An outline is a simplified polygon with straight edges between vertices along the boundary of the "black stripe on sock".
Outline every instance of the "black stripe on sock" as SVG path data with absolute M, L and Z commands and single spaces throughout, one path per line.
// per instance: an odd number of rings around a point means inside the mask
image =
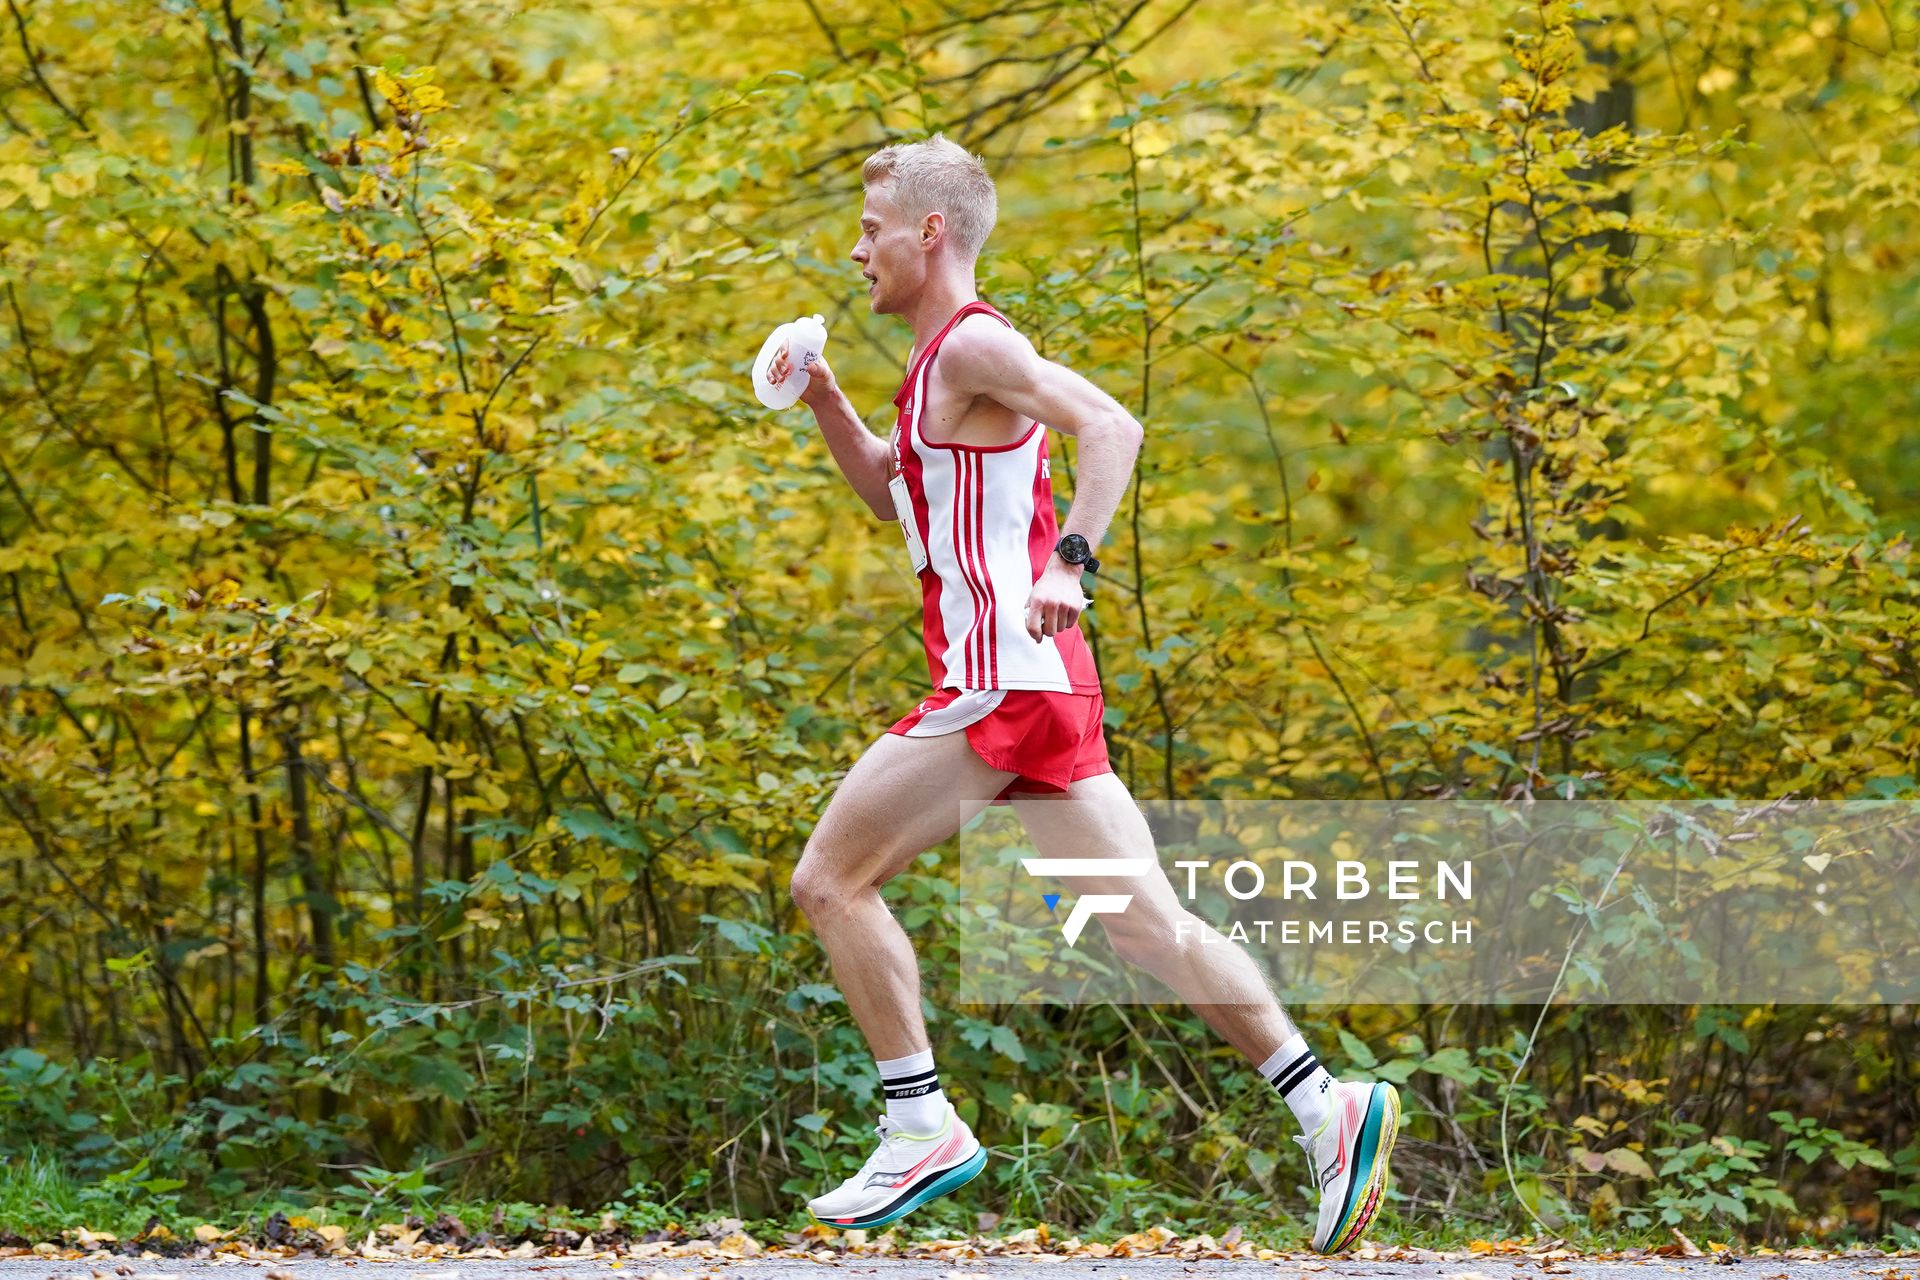
M 889 1087 L 916 1083 L 937 1078 L 937 1070 L 929 1069 L 924 1071 L 895 1077 L 882 1076 L 883 1084 Z
M 1277 1085 L 1278 1081 L 1284 1078 L 1299 1067 L 1302 1063 L 1313 1060 L 1313 1056 L 1310 1050 L 1305 1050 L 1298 1056 L 1279 1067 L 1270 1075 L 1266 1077 L 1271 1084 Z
M 1276 1089 L 1283 1097 L 1291 1092 L 1314 1073 L 1320 1065 L 1314 1056 L 1309 1051 L 1295 1062 L 1277 1073 L 1273 1082 Z

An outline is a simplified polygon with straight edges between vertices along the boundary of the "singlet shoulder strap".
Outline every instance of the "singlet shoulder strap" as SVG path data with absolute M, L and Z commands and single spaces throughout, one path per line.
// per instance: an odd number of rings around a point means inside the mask
M 911 447 L 918 450 L 924 446 L 939 450 L 978 453 L 1004 453 L 1026 446 L 1040 429 L 1039 421 L 1034 421 L 1019 439 L 997 445 L 973 445 L 927 439 L 920 427 L 925 401 L 925 385 L 933 356 L 946 336 L 964 316 L 977 312 L 991 314 L 1010 328 L 1015 328 L 1009 319 L 983 301 L 976 300 L 961 308 L 928 346 L 927 354 L 915 363 L 914 395 L 906 403 L 909 407 L 906 435 Z
M 1010 327 L 1013 323 L 984 300 L 975 299 L 960 307 L 916 357 L 893 400 L 897 408 L 905 406 L 909 392 L 914 386 L 930 358 L 946 335 L 967 315 L 983 312 L 994 316 Z

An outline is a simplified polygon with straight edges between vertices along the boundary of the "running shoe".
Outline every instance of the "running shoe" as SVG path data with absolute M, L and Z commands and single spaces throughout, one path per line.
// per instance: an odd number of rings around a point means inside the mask
M 1401 1106 L 1396 1089 L 1388 1082 L 1333 1082 L 1329 1114 L 1313 1134 L 1294 1137 L 1307 1151 L 1310 1173 L 1319 1195 L 1318 1217 L 1311 1244 L 1315 1251 L 1327 1255 L 1353 1247 L 1375 1216 L 1387 1185 L 1389 1157 L 1397 1132 Z
M 837 1228 L 871 1228 L 893 1222 L 919 1206 L 968 1182 L 984 1168 L 987 1154 L 949 1102 L 945 1122 L 937 1132 L 924 1135 L 905 1134 L 889 1117 L 882 1116 L 876 1128 L 881 1143 L 859 1171 L 834 1190 L 808 1201 L 809 1210 L 818 1221 Z

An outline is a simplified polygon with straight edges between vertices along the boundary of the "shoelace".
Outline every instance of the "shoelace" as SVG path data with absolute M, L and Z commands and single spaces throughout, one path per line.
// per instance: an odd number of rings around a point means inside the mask
M 1318 1167 L 1314 1157 L 1312 1140 L 1309 1136 L 1301 1134 L 1295 1134 L 1292 1139 L 1301 1146 L 1307 1155 L 1307 1164 L 1311 1183 L 1317 1190 L 1321 1189 Z
M 880 1144 L 863 1167 L 860 1174 L 855 1174 L 856 1179 L 865 1174 L 875 1161 L 887 1155 L 896 1136 L 897 1126 L 889 1117 L 883 1115 L 874 1127 L 874 1131 L 879 1135 Z

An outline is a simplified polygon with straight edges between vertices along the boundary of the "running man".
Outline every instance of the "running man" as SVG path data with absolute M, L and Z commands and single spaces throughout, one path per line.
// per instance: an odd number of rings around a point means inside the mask
M 975 295 L 975 264 L 996 218 L 996 189 L 981 160 L 938 133 L 924 142 L 889 146 L 865 160 L 860 235 L 850 257 L 862 267 L 873 313 L 904 317 L 916 338 L 889 440 L 870 433 L 823 359 L 812 362 L 804 395 L 849 486 L 881 520 L 898 520 L 923 594 L 923 633 L 933 692 L 866 750 L 838 787 L 797 864 L 790 890 L 827 950 L 837 982 L 874 1055 L 887 1102 L 877 1151 L 842 1185 L 808 1202 L 815 1219 L 837 1227 L 879 1227 L 973 1178 L 987 1154 L 943 1094 L 923 1019 L 918 962 L 907 935 L 881 900 L 880 887 L 990 803 L 1011 803 L 1041 857 L 1148 858 L 1156 871 L 1107 886 L 1135 895 L 1126 912 L 1099 916 L 1116 953 L 1167 983 L 1258 1069 L 1296 1116 L 1320 1202 L 1312 1247 L 1327 1254 L 1353 1246 L 1380 1206 L 1400 1107 L 1392 1084 L 1334 1081 L 1285 1014 L 1250 956 L 1184 909 L 1158 862 L 1147 821 L 1109 765 L 1102 729 L 1103 697 L 1091 653 L 1076 623 L 1088 603 L 1081 582 L 1127 488 L 1143 429 L 1113 398 L 1065 366 L 1041 358 L 1005 316 Z M 1079 441 L 1077 488 L 1064 521 L 1056 525 L 1045 424 Z M 769 373 L 776 385 L 790 372 L 784 351 Z M 1096 893 L 1103 882 L 1076 880 L 1076 889 Z

